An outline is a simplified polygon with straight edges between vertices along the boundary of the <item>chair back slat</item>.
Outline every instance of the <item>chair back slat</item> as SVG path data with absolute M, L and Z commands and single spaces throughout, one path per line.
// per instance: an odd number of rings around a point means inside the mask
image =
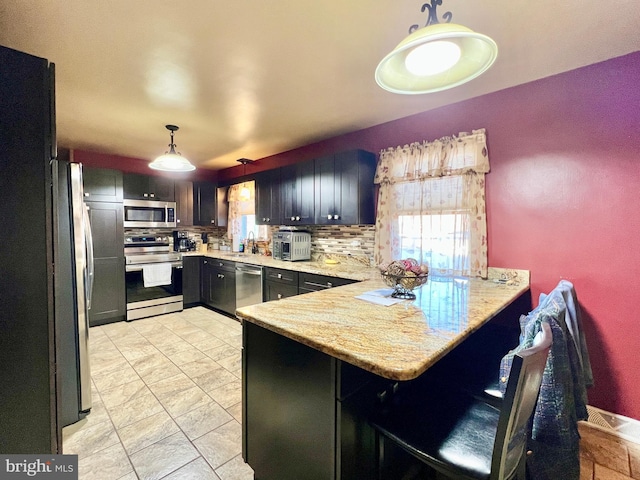
M 513 359 L 499 419 L 494 446 L 491 474 L 491 480 L 500 480 L 512 478 L 524 461 L 529 430 L 529 421 L 535 408 L 549 351 L 552 341 L 552 333 L 549 324 L 545 322 L 542 326 L 540 341 L 535 343 L 532 347 L 518 352 Z

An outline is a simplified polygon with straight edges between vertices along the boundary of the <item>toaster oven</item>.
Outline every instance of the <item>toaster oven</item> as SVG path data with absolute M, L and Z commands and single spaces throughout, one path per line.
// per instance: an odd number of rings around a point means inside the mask
M 309 232 L 295 231 L 277 231 L 273 237 L 273 258 L 279 260 L 290 261 L 311 260 L 311 236 Z

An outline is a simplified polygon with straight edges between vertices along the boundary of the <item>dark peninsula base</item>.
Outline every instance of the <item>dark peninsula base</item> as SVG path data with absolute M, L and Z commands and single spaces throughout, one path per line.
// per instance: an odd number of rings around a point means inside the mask
M 378 279 L 240 308 L 235 313 L 243 324 L 243 458 L 254 470 L 256 480 L 354 480 L 377 478 L 375 435 L 368 422 L 377 408 L 396 408 L 409 399 L 418 402 L 423 394 L 483 385 L 497 375 L 501 356 L 518 344 L 518 316 L 531 307 L 527 273 L 514 271 L 516 280 L 509 282 L 451 277 L 434 278 L 420 290 L 418 300 L 386 307 L 354 301 L 354 297 L 384 285 Z M 384 473 L 389 480 L 403 477 L 404 461 L 390 458 L 385 450 Z
M 366 420 L 377 401 L 376 393 L 384 388 L 390 381 L 343 362 L 309 347 L 245 321 L 243 327 L 243 458 L 255 470 L 255 480 L 295 480 L 368 479 L 375 478 L 375 451 L 374 434 Z

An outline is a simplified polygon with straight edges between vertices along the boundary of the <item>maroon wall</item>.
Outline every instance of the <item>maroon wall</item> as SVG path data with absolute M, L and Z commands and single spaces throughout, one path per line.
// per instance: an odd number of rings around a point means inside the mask
M 487 130 L 491 170 L 487 177 L 487 199 L 490 266 L 530 269 L 533 299 L 542 291 L 550 291 L 562 277 L 574 283 L 584 314 L 585 329 L 595 377 L 595 387 L 589 390 L 590 404 L 640 420 L 640 370 L 637 357 L 640 353 L 640 237 L 640 91 L 636 83 L 640 75 L 640 51 L 629 55 L 339 137 L 263 159 L 253 166 L 257 171 L 341 150 L 361 148 L 378 153 L 382 148 L 483 128 Z M 221 178 L 232 178 L 242 172 L 236 167 L 219 172 Z
M 378 153 L 384 148 L 480 128 L 487 129 L 491 170 L 487 177 L 487 200 L 489 243 L 489 266 L 530 269 L 533 299 L 542 291 L 550 291 L 562 277 L 574 283 L 584 314 L 585 329 L 595 377 L 595 387 L 589 391 L 590 404 L 614 412 L 640 419 L 640 370 L 637 357 L 640 353 L 640 287 L 640 89 L 636 86 L 640 73 L 640 51 L 629 55 L 342 136 L 263 159 L 246 169 L 249 173 L 348 149 L 360 148 Z M 241 166 L 219 171 L 219 179 L 235 178 L 242 174 Z
M 72 161 L 84 164 L 82 165 L 98 168 L 107 168 L 119 170 L 124 172 L 169 177 L 176 179 L 189 180 L 199 180 L 216 181 L 218 176 L 217 172 L 203 169 L 197 169 L 192 172 L 163 172 L 151 169 L 149 166 L 150 160 L 84 150 L 73 150 L 72 155 Z

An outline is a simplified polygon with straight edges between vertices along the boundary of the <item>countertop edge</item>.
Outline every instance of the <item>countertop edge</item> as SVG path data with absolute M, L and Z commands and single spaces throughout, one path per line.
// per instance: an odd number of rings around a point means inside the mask
M 245 307 L 236 310 L 237 319 L 255 324 L 336 358 L 391 380 L 404 381 L 418 377 L 454 348 L 529 290 L 528 275 L 525 282 L 508 284 L 495 280 L 475 280 L 479 282 L 487 282 L 486 287 L 503 289 L 507 292 L 503 301 L 493 307 L 489 313 L 449 339 L 441 348 L 418 359 L 409 360 L 398 358 L 391 360 L 380 361 L 361 355 L 341 345 L 339 341 L 329 342 L 318 338 L 311 334 L 270 319 L 270 314 L 260 314 L 260 305 Z M 370 280 L 357 284 L 338 287 L 324 291 L 311 293 L 279 301 L 290 300 L 282 307 L 291 309 L 301 302 L 301 298 L 322 304 L 330 304 L 332 298 L 343 296 L 345 291 L 348 298 L 352 298 L 355 289 L 361 292 L 381 287 L 381 281 Z M 441 339 L 447 337 L 446 333 L 434 332 Z M 387 342 L 387 347 L 391 349 L 397 346 Z M 366 323 L 366 317 L 361 320 Z M 399 322 L 403 322 L 402 317 Z
M 348 264 L 343 262 L 336 264 L 328 264 L 318 261 L 301 261 L 293 262 L 277 260 L 270 256 L 242 253 L 235 253 L 216 250 L 204 252 L 197 251 L 193 252 L 182 252 L 183 257 L 199 256 L 266 267 L 328 276 L 358 281 L 364 281 L 379 276 L 379 269 L 365 265 L 356 261 L 352 264 Z

